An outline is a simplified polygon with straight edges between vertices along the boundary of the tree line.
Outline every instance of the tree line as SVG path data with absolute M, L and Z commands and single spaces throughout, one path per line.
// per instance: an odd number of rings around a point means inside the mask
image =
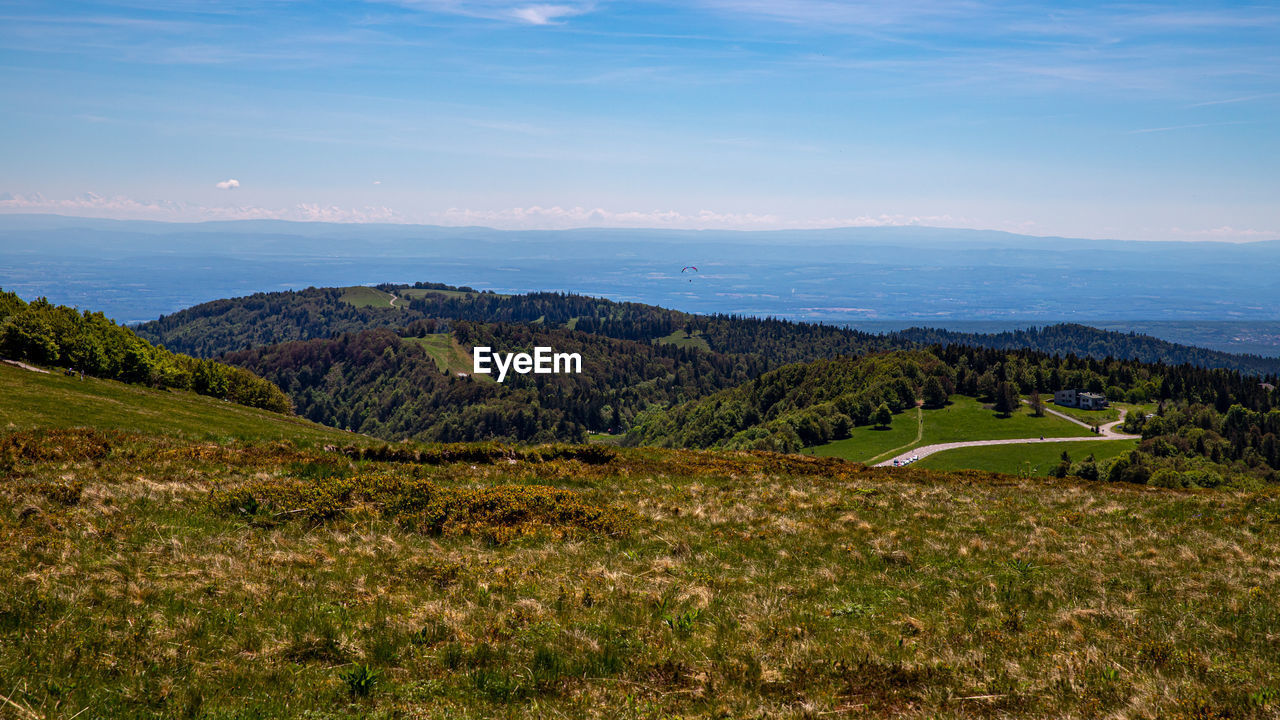
M 967 333 L 934 328 L 912 328 L 896 333 L 899 338 L 922 345 L 956 345 L 985 347 L 998 350 L 1030 349 L 1050 354 L 1088 356 L 1096 359 L 1121 358 L 1168 365 L 1188 364 L 1203 367 L 1236 370 L 1246 374 L 1273 375 L 1280 373 L 1280 358 L 1231 353 L 1173 343 L 1147 335 L 1107 331 L 1079 324 L 1067 323 L 996 333 Z
M 42 365 L 57 366 L 95 377 L 160 387 L 183 389 L 245 405 L 280 412 L 291 412 L 290 400 L 280 389 L 243 368 L 175 353 L 152 345 L 129 330 L 114 323 L 99 312 L 82 312 L 70 307 L 52 304 L 43 298 L 27 303 L 13 293 L 0 291 L 0 356 Z

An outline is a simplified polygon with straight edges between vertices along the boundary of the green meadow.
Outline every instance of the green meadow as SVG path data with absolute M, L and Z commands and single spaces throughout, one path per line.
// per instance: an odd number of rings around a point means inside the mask
M 450 298 L 457 297 L 466 297 L 480 294 L 479 293 L 456 290 L 442 290 L 422 288 L 404 288 L 397 291 L 397 296 L 413 299 L 436 295 Z M 510 297 L 509 295 L 497 294 L 496 297 Z
M 940 470 L 976 469 L 1003 473 L 1045 476 L 1060 463 L 1062 453 L 1067 452 L 1071 461 L 1082 461 L 1091 455 L 1099 461 L 1127 453 L 1137 447 L 1138 440 L 1087 440 L 1070 443 L 1037 443 L 959 448 L 932 454 L 918 461 L 917 467 Z
M 347 303 L 356 307 L 391 307 L 392 295 L 376 288 L 363 286 L 354 286 L 345 289 L 344 293 L 339 297 L 340 301 Z
M 706 339 L 702 336 L 701 332 L 688 333 L 681 329 L 674 331 L 668 335 L 654 340 L 655 343 L 662 344 L 668 344 L 680 347 L 691 347 L 708 351 L 710 347 Z
M 806 449 L 806 453 L 829 457 L 836 457 L 863 462 L 884 460 L 892 451 L 903 452 L 917 446 L 958 441 L 1050 437 L 1089 437 L 1092 433 L 1088 429 L 1052 415 L 1036 418 L 1025 405 L 1008 418 L 1002 418 L 974 398 L 952 395 L 951 403 L 942 408 L 908 411 L 895 415 L 889 430 L 880 430 L 868 425 L 855 428 L 850 438 Z M 918 429 L 917 412 L 923 418 L 923 432 Z
M 45 428 L 87 427 L 103 431 L 118 430 L 204 441 L 257 440 L 284 440 L 306 445 L 371 441 L 363 436 L 319 425 L 303 419 L 239 405 L 186 391 L 160 390 L 108 380 L 38 373 L 0 363 L 0 433 Z
M 473 359 L 468 349 L 460 345 L 450 333 L 438 333 L 419 337 L 406 337 L 401 340 L 419 346 L 430 355 L 440 370 L 455 373 L 466 373 L 471 374 L 474 368 Z M 476 379 L 492 379 L 485 375 L 478 375 Z

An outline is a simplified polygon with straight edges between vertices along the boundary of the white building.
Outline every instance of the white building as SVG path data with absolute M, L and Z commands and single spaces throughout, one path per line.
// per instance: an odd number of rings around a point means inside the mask
M 1082 390 L 1073 389 L 1057 390 L 1054 395 L 1054 403 L 1061 406 L 1092 410 L 1100 409 L 1108 407 L 1109 403 L 1104 394 L 1086 392 Z

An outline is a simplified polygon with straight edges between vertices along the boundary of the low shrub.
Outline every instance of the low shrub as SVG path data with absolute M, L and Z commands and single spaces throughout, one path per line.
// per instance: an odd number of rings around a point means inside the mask
M 42 481 L 31 484 L 28 489 L 32 492 L 42 495 L 51 502 L 70 507 L 79 503 L 84 487 L 84 482 L 77 480 L 60 480 L 56 481 Z
M 542 446 L 523 447 L 487 442 L 477 443 L 458 443 L 434 445 L 421 448 L 410 445 L 386 445 L 367 447 L 346 446 L 341 450 L 344 454 L 354 459 L 362 460 L 440 465 L 455 463 L 494 464 L 505 461 L 546 462 L 557 460 L 574 460 L 592 465 L 606 464 L 618 458 L 618 451 L 606 446 L 557 444 Z
M 300 519 L 318 523 L 337 518 L 359 507 L 373 510 L 384 517 L 397 519 L 403 527 L 427 534 L 476 534 L 502 543 L 521 535 L 547 529 L 559 535 L 583 532 L 604 535 L 625 535 L 633 525 L 634 515 L 608 506 L 594 504 L 575 491 L 537 485 L 509 485 L 475 488 L 454 488 L 442 486 L 428 480 L 381 473 L 343 478 L 339 477 L 316 478 L 305 481 L 295 478 L 254 479 L 233 487 L 211 490 L 207 503 L 220 513 L 278 520 Z
M 49 429 L 13 432 L 0 437 L 0 471 L 11 472 L 19 466 L 47 462 L 66 462 L 100 460 L 108 456 L 117 439 L 99 431 L 83 428 Z

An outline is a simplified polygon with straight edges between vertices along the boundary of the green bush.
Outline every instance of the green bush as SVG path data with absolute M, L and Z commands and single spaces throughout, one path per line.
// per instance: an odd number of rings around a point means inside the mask
M 358 664 L 349 670 L 342 673 L 341 677 L 353 697 L 361 697 L 369 695 L 379 680 L 381 675 L 380 671 L 372 668 L 366 664 Z
M 1169 468 L 1162 468 L 1151 474 L 1147 484 L 1156 487 L 1176 489 L 1185 487 L 1184 481 L 1181 473 Z

